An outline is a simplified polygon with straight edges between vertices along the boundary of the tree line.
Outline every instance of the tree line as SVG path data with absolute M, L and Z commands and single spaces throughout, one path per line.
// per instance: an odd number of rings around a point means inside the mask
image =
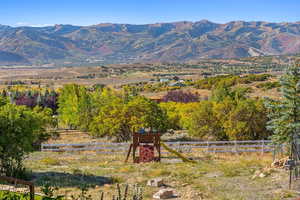
M 267 139 L 271 136 L 274 141 L 282 143 L 299 136 L 300 120 L 300 77 L 299 66 L 289 68 L 287 72 L 280 80 L 282 95 L 280 100 L 275 100 L 259 98 L 248 98 L 246 88 L 232 87 L 220 81 L 214 85 L 211 97 L 205 100 L 198 98 L 195 93 L 170 91 L 160 103 L 152 100 L 141 95 L 131 88 L 124 88 L 118 91 L 102 86 L 88 87 L 76 84 L 65 85 L 57 91 L 26 91 L 3 90 L 0 94 L 0 174 L 17 177 L 24 172 L 22 161 L 25 155 L 34 149 L 34 145 L 48 136 L 57 123 L 61 126 L 87 131 L 95 137 L 105 137 L 112 138 L 118 141 L 126 141 L 130 139 L 132 133 L 142 128 L 148 128 L 153 132 L 159 132 L 163 133 L 170 129 L 179 130 L 186 129 L 191 136 L 204 140 L 248 140 Z M 55 99 L 56 106 L 52 107 L 47 104 L 49 99 Z M 27 104 L 28 100 L 18 103 L 23 98 L 34 99 L 34 103 Z M 260 78 L 265 79 L 265 75 Z

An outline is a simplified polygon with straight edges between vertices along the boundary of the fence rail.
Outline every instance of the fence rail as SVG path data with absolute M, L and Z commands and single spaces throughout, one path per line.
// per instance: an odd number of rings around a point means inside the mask
M 271 152 L 276 150 L 274 149 L 280 149 L 282 152 L 282 146 L 274 146 L 270 140 L 247 140 L 245 141 L 188 141 L 168 142 L 164 142 L 169 146 L 177 151 L 189 153 L 198 152 L 202 151 L 203 152 L 223 153 L 227 152 L 230 153 L 253 152 Z M 41 151 L 56 152 L 65 152 L 88 151 L 95 151 L 100 154 L 126 153 L 129 147 L 130 143 L 110 143 L 100 142 L 100 143 L 62 144 L 41 144 Z M 168 152 L 162 149 L 162 154 L 168 154 Z

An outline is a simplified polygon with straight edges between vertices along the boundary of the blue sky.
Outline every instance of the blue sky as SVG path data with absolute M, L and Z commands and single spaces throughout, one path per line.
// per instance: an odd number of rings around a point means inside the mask
M 143 24 L 159 22 L 188 21 L 197 21 L 203 19 L 207 19 L 214 22 L 223 23 L 235 20 L 255 21 L 288 22 L 300 21 L 300 0 L 0 0 L 0 24 L 15 26 L 27 25 L 28 26 L 40 26 L 58 24 L 91 25 L 105 22 L 139 24 Z

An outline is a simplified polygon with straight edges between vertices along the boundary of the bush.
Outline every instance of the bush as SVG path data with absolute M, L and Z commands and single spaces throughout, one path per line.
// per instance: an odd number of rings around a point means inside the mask
M 30 195 L 28 194 L 20 194 L 12 192 L 4 191 L 5 192 L 0 191 L 0 199 L 7 200 L 30 200 Z M 62 200 L 65 198 L 61 197 L 53 198 L 45 196 L 44 197 L 38 196 L 35 195 L 35 200 Z
M 212 89 L 218 86 L 230 87 L 239 84 L 247 84 L 258 81 L 264 81 L 268 79 L 268 78 L 272 76 L 268 74 L 260 74 L 256 75 L 250 74 L 251 75 L 242 76 L 242 77 L 234 75 L 223 75 L 212 77 L 207 78 L 196 81 L 194 85 L 195 85 L 196 88 L 201 89 Z
M 36 109 L 32 110 L 23 106 L 18 106 L 10 104 L 7 104 L 0 107 L 0 170 L 0 174 L 4 174 L 8 176 L 17 177 L 22 177 L 22 173 L 24 173 L 24 169 L 22 163 L 25 155 L 29 152 L 33 150 L 33 143 L 37 141 L 41 135 L 45 132 L 45 128 L 48 124 L 51 117 L 49 111 L 40 110 Z
M 275 88 L 277 88 L 281 87 L 280 83 L 277 81 L 275 82 L 269 82 L 261 83 L 256 86 L 258 88 L 262 88 L 263 90 L 267 90 Z
M 162 102 L 161 104 L 160 102 L 160 107 L 163 109 L 167 116 L 166 115 L 167 119 L 168 129 L 178 130 L 181 129 L 185 129 L 189 127 L 190 125 L 191 114 L 193 113 L 195 108 L 198 104 L 195 102 L 187 103 L 167 102 Z
M 218 90 L 213 92 L 214 96 L 211 100 L 199 102 L 197 107 L 194 109 L 189 126 L 189 133 L 194 136 L 204 139 L 223 140 L 249 140 L 266 139 L 271 133 L 266 129 L 267 117 L 267 111 L 262 100 L 252 99 L 247 99 L 241 92 L 234 91 L 229 88 L 219 88 Z

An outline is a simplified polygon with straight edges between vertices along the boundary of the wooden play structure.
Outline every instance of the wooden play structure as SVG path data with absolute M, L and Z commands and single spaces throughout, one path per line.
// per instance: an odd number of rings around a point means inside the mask
M 161 134 L 157 133 L 134 133 L 133 136 L 132 142 L 130 145 L 125 162 L 127 162 L 132 150 L 133 161 L 134 163 L 151 162 L 153 161 L 160 162 L 161 158 L 161 143 L 160 138 Z M 137 158 L 136 153 L 138 149 L 139 151 L 139 155 Z M 157 155 L 155 155 L 155 154 L 155 149 L 157 153 Z

